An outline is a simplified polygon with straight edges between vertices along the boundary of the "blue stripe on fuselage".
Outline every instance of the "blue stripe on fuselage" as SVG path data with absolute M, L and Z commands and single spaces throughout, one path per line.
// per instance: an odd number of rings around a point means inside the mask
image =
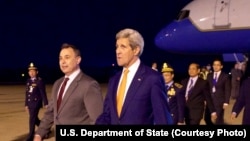
M 181 21 L 174 21 L 161 30 L 157 35 L 155 39 L 155 43 L 158 47 L 162 49 L 170 52 L 181 53 L 235 53 L 239 53 L 250 52 L 250 29 L 220 30 L 199 31 L 192 23 L 188 18 Z

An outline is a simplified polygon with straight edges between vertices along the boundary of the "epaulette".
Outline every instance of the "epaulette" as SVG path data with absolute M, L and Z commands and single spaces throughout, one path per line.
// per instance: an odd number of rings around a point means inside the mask
M 38 80 L 42 80 L 42 78 L 40 77 L 38 77 Z
M 174 83 L 174 85 L 178 88 L 182 88 L 182 85 L 178 83 Z

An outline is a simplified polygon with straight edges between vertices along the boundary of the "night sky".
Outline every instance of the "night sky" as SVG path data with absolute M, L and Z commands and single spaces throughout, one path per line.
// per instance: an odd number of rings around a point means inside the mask
M 151 1 L 139 0 L 68 0 L 58 0 L 28 1 L 6 0 L 0 2 L 0 15 L 1 19 L 0 28 L 0 46 L 1 50 L 0 61 L 0 67 L 1 73 L 0 78 L 0 82 L 10 80 L 10 77 L 5 78 L 11 74 L 13 80 L 17 77 L 19 77 L 21 72 L 27 73 L 27 68 L 30 62 L 34 62 L 40 68 L 40 74 L 49 80 L 53 81 L 61 76 L 58 61 L 60 46 L 66 42 L 74 45 L 81 49 L 82 57 L 81 68 L 87 73 L 94 77 L 105 75 L 106 68 L 110 67 L 112 63 L 116 63 L 115 56 L 115 34 L 120 30 L 124 28 L 133 28 L 137 30 L 143 35 L 145 42 L 145 48 L 140 60 L 149 65 L 154 61 L 158 63 L 159 70 L 164 61 L 168 62 L 179 71 L 187 70 L 187 64 L 184 64 L 183 60 L 188 60 L 190 56 L 171 54 L 157 48 L 154 43 L 154 38 L 159 31 L 167 24 L 176 18 L 179 12 L 190 0 L 155 0 Z M 197 60 L 202 60 L 199 55 Z M 196 58 L 192 57 L 193 61 Z

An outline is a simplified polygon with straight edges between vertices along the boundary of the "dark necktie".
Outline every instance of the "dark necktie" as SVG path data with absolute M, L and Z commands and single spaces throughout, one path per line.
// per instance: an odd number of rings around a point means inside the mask
M 188 87 L 188 90 L 186 96 L 186 100 L 187 100 L 189 96 L 193 89 L 193 79 L 190 79 L 190 83 Z
M 214 87 L 215 86 L 217 82 L 217 74 L 216 71 L 214 77 L 213 82 Z
M 164 86 L 166 87 L 166 91 L 168 91 L 169 87 L 169 85 Z
M 57 112 L 59 108 L 62 100 L 62 96 L 64 92 L 64 90 L 68 80 L 69 80 L 69 78 L 65 78 L 61 87 L 60 92 L 59 90 L 59 95 L 57 101 Z

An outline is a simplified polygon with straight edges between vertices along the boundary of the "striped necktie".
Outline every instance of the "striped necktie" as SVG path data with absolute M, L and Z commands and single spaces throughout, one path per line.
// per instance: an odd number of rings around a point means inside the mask
M 186 100 L 187 100 L 193 89 L 193 79 L 190 79 L 190 83 L 187 89 Z
M 190 84 L 188 88 L 188 94 L 190 94 L 193 88 L 193 79 L 191 79 L 190 82 Z

